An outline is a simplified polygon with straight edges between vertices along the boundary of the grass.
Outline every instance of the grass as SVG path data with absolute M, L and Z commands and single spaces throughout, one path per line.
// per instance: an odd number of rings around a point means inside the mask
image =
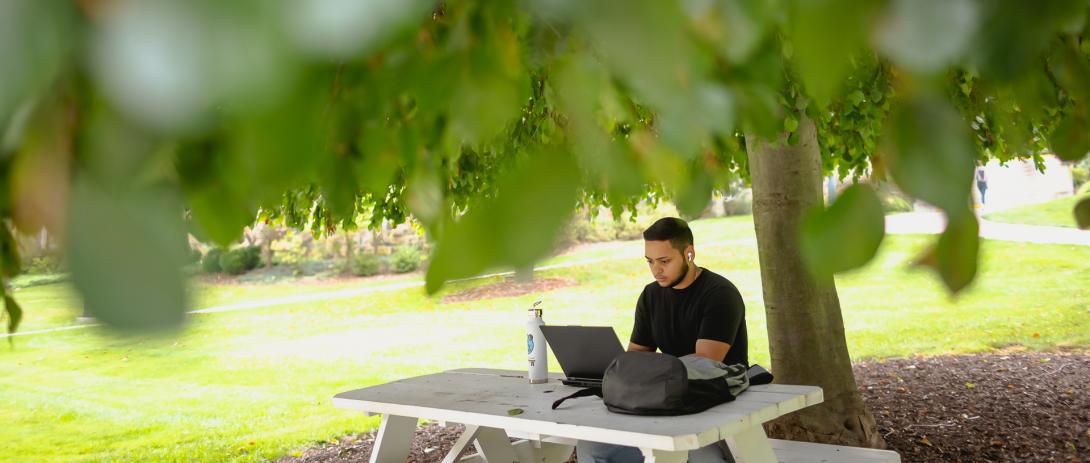
M 575 278 L 580 285 L 553 292 L 445 305 L 414 288 L 274 306 L 264 309 L 193 316 L 187 329 L 171 336 L 120 337 L 97 328 L 16 337 L 13 348 L 0 351 L 0 436 L 7 458 L 50 462 L 153 461 L 257 462 L 275 458 L 314 443 L 374 427 L 376 420 L 331 407 L 334 393 L 409 376 L 461 367 L 524 368 L 524 315 L 531 301 L 541 298 L 547 322 L 612 325 L 624 340 L 629 335 L 636 296 L 649 280 L 642 257 L 642 244 L 638 241 L 585 248 L 543 264 L 596 260 L 584 264 L 542 271 L 541 275 Z M 984 351 L 1018 344 L 1030 350 L 1090 346 L 1090 291 L 1083 290 L 1090 267 L 1090 247 L 984 241 L 981 278 L 958 298 L 949 297 L 930 273 L 905 271 L 906 263 L 932 240 L 921 236 L 890 236 L 875 262 L 838 280 L 849 347 L 855 359 Z M 700 264 L 730 278 L 740 288 L 746 303 L 752 361 L 768 365 L 768 348 L 752 223 L 745 217 L 694 222 Z M 78 310 L 78 300 L 62 283 L 25 289 L 17 293 L 33 323 L 42 324 Z M 357 282 L 318 287 L 203 284 L 194 289 L 198 300 L 216 304 L 309 291 L 360 287 Z M 490 278 L 451 284 L 447 293 L 498 280 Z
M 1018 207 L 985 215 L 983 218 L 998 222 L 1064 227 L 1077 227 L 1073 212 L 1076 203 L 1081 199 L 1089 196 L 1070 196 L 1043 203 Z

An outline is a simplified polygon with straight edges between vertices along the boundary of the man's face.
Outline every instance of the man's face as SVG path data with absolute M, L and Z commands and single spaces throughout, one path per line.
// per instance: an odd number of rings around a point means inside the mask
M 658 284 L 662 287 L 671 287 L 678 284 L 688 271 L 687 262 L 684 258 L 681 251 L 673 247 L 669 241 L 645 241 L 645 256 L 652 274 Z

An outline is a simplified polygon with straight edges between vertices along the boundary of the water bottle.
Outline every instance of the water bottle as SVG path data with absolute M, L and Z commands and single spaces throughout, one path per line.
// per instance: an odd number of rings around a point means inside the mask
M 544 323 L 542 316 L 542 310 L 536 307 L 542 302 L 539 299 L 529 310 L 529 319 L 526 324 L 527 328 L 528 377 L 531 384 L 538 384 L 547 382 L 548 378 L 547 361 L 547 347 L 545 339 L 540 328 Z

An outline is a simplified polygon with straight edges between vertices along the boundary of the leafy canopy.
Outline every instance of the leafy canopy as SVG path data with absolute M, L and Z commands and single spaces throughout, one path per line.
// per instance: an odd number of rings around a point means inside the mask
M 617 214 L 645 199 L 674 198 L 683 214 L 699 214 L 715 189 L 748 174 L 743 134 L 796 144 L 801 119 L 816 121 L 824 171 L 843 177 L 890 178 L 902 191 L 944 210 L 950 225 L 921 263 L 934 266 L 950 290 L 959 291 L 976 276 L 977 222 L 968 205 L 974 163 L 985 158 L 1039 157 L 1047 148 L 1069 161 L 1090 152 L 1090 50 L 1087 0 L 829 0 L 527 1 L 319 0 L 303 2 L 240 0 L 70 2 L 62 0 L 13 0 L 0 3 L 0 213 L 23 233 L 46 227 L 66 242 L 74 280 L 91 314 L 118 327 L 170 327 L 182 320 L 185 297 L 180 272 L 186 230 L 225 246 L 256 218 L 324 231 L 417 218 L 438 243 L 426 280 L 432 293 L 446 281 L 496 267 L 526 266 L 548 254 L 554 235 L 578 202 L 610 206 Z M 855 268 L 870 259 L 882 238 L 881 210 L 869 185 L 854 186 L 826 211 L 812 211 L 802 228 L 805 257 L 818 275 Z M 19 273 L 13 238 L 0 233 L 4 276 Z M 16 329 L 21 312 L 12 297 L 4 297 L 9 330 Z M 1081 225 L 1090 223 L 1086 201 L 1075 207 Z

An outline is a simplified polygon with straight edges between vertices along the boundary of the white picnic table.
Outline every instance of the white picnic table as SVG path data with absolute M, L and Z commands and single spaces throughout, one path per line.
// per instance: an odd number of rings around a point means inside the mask
M 332 401 L 336 407 L 383 415 L 371 456 L 370 463 L 405 462 L 413 433 L 419 418 L 466 425 L 466 430 L 442 462 L 453 463 L 463 459 L 495 463 L 511 461 L 548 463 L 567 461 L 577 440 L 595 441 L 641 448 L 647 462 L 686 462 L 688 451 L 726 439 L 736 459 L 748 463 L 778 462 L 774 449 L 775 442 L 766 436 L 761 423 L 823 401 L 822 389 L 816 386 L 770 385 L 752 386 L 735 400 L 697 414 L 671 417 L 634 416 L 609 413 L 598 397 L 570 399 L 556 410 L 551 409 L 552 402 L 580 389 L 562 385 L 559 374 L 550 374 L 550 381 L 543 384 L 529 384 L 523 371 L 484 369 L 458 369 L 435 374 L 409 378 L 337 394 Z M 477 455 L 462 458 L 469 446 L 476 447 Z M 512 444 L 509 438 L 524 439 Z

